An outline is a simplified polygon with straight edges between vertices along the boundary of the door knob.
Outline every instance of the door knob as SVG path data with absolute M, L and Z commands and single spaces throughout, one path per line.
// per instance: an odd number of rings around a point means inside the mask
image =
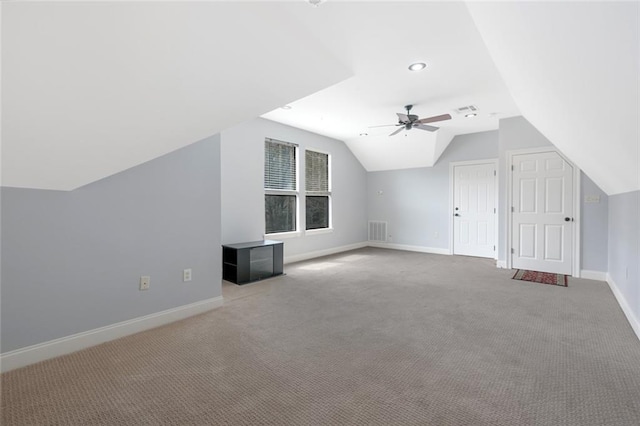
M 458 217 L 461 216 L 457 213 L 456 213 L 453 215 Z
M 571 221 L 571 218 L 567 217 L 566 217 L 563 219 L 567 222 Z

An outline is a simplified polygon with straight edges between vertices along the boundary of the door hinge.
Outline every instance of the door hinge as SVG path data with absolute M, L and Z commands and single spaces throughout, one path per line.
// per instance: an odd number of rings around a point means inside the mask
M 513 172 L 514 168 L 514 165 L 511 165 L 511 169 Z
M 493 249 L 494 252 L 496 250 L 496 246 L 494 244 Z
M 511 208 L 511 212 L 514 212 L 515 211 L 513 205 Z
M 496 176 L 496 170 L 494 170 L 493 173 L 494 176 Z
M 514 248 L 511 248 L 511 253 L 514 254 L 515 254 L 515 252 Z
M 496 211 L 496 208 L 493 208 L 493 212 L 495 215 Z

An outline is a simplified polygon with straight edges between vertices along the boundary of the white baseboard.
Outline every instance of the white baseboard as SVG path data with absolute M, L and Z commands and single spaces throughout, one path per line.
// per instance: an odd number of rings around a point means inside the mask
M 373 247 L 400 250 L 418 252 L 436 254 L 447 255 L 451 254 L 448 248 L 434 248 L 430 247 L 418 246 L 399 244 L 390 243 L 372 242 L 368 242 L 368 246 Z
M 311 259 L 315 258 L 343 252 L 357 249 L 366 247 L 369 244 L 366 242 L 358 243 L 321 250 L 290 256 L 285 256 L 284 260 L 284 264 L 287 264 Z
M 208 311 L 221 306 L 223 302 L 223 296 L 213 298 L 174 308 L 110 325 L 45 342 L 5 353 L 0 355 L 0 371 L 4 372 L 70 353 L 116 339 L 160 326 Z
M 506 260 L 497 260 L 496 263 L 496 267 L 499 268 L 503 269 L 507 269 L 507 264 Z
M 580 278 L 595 280 L 602 281 L 607 281 L 607 273 L 605 272 L 599 271 L 585 270 L 581 270 L 580 273 Z
M 616 284 L 608 272 L 606 275 L 606 281 L 611 289 L 613 293 L 631 326 L 634 331 L 640 340 L 640 322 L 631 309 L 624 296 Z

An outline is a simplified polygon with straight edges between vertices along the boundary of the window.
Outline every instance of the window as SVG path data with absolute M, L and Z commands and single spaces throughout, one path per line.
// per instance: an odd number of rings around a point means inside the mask
M 298 193 L 297 180 L 297 145 L 270 139 L 265 139 L 265 169 L 264 173 L 266 234 L 285 232 L 292 232 L 297 230 Z
M 305 199 L 306 209 L 306 230 L 330 228 L 330 188 L 329 169 L 330 167 L 328 154 L 307 150 L 305 153 L 305 167 L 306 195 Z

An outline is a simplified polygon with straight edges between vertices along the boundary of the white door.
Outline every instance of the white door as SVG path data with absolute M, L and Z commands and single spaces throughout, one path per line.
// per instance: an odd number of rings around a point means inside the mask
M 556 152 L 545 152 L 532 154 L 514 155 L 512 170 L 512 268 L 571 275 L 572 270 L 573 215 L 573 167 Z
M 485 164 L 462 165 L 454 165 L 454 205 L 453 254 L 493 258 L 495 254 L 495 187 L 496 179 L 495 172 L 496 168 L 495 163 L 483 163 Z

